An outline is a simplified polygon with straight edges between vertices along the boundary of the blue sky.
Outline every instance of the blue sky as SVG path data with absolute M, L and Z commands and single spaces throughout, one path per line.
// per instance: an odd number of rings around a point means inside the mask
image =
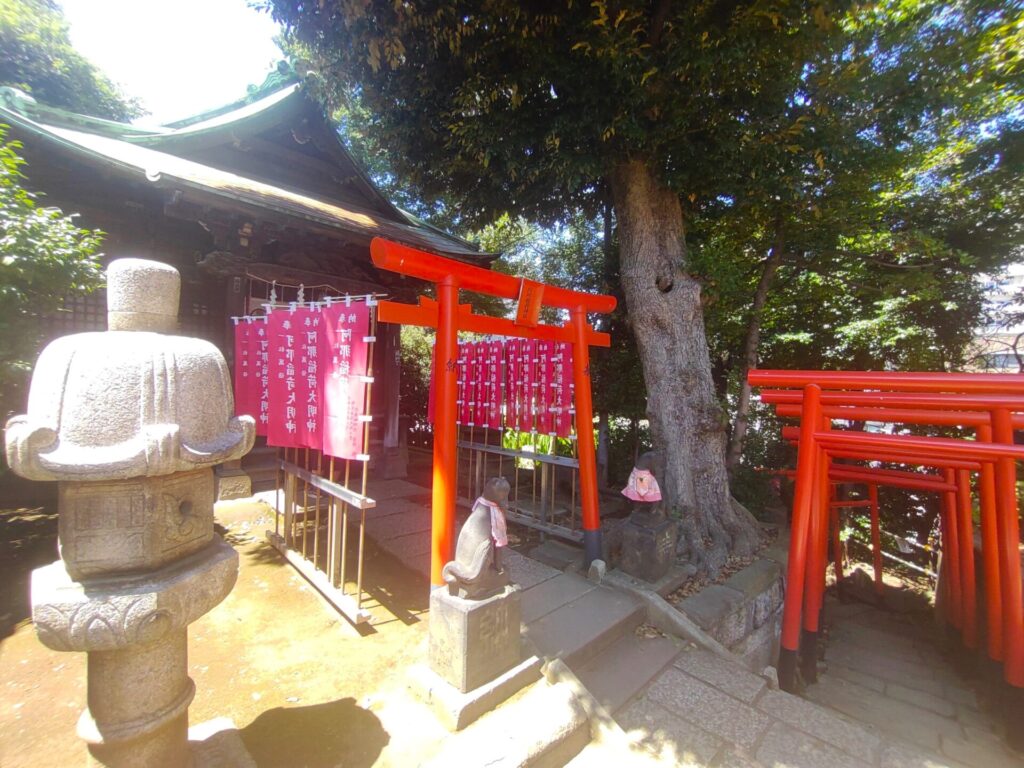
M 137 122 L 160 124 L 230 102 L 245 95 L 247 85 L 260 82 L 282 55 L 272 40 L 279 30 L 269 16 L 247 7 L 246 0 L 59 0 L 70 26 L 70 36 L 75 47 L 122 87 L 127 95 L 138 97 L 152 114 Z

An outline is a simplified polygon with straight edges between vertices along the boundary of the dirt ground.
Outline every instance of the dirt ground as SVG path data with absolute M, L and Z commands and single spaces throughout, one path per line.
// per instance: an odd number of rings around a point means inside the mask
M 424 576 L 410 571 L 368 542 L 365 580 L 373 621 L 359 631 L 342 618 L 263 539 L 263 527 L 237 522 L 224 533 L 239 553 L 241 565 L 237 586 L 223 603 L 190 627 L 189 668 L 198 690 L 189 715 L 193 725 L 221 716 L 233 719 L 251 755 L 262 766 L 395 766 L 408 764 L 416 744 L 440 743 L 444 736 L 436 722 L 406 696 L 405 669 L 422 655 L 427 629 L 428 586 Z M 6 768 L 83 765 L 86 750 L 75 734 L 75 724 L 85 704 L 85 654 L 50 651 L 37 640 L 30 619 L 28 584 L 31 569 L 56 559 L 56 515 L 44 509 L 0 511 L 0 764 Z

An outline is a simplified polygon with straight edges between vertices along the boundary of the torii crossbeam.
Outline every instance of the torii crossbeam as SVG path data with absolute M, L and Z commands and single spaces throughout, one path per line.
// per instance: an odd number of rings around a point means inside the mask
M 588 324 L 587 313 L 609 313 L 616 307 L 615 297 L 577 292 L 494 272 L 375 237 L 371 243 L 371 254 L 375 267 L 435 283 L 437 301 L 422 296 L 417 306 L 381 300 L 378 309 L 379 321 L 433 327 L 437 331 L 435 353 L 435 410 L 432 501 L 431 580 L 433 588 L 444 585 L 440 570 L 451 559 L 456 498 L 457 426 L 457 333 L 461 331 L 534 339 L 565 341 L 573 345 L 573 371 L 585 564 L 600 558 L 602 545 L 598 501 L 589 352 L 589 346 L 610 347 L 610 336 L 596 331 Z M 518 301 L 515 320 L 474 314 L 468 305 L 459 305 L 460 289 Z M 541 306 L 567 309 L 571 319 L 562 327 L 538 323 Z

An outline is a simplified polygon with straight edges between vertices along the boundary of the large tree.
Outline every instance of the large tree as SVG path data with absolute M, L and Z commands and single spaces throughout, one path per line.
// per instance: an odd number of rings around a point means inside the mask
M 311 52 L 325 80 L 341 94 L 356 93 L 371 115 L 378 141 L 391 148 L 398 173 L 410 179 L 424 196 L 454 199 L 464 214 L 484 219 L 509 210 L 546 222 L 580 209 L 595 214 L 610 191 L 617 223 L 622 287 L 643 368 L 653 440 L 666 454 L 665 492 L 668 502 L 683 523 L 683 555 L 705 570 L 716 571 L 730 553 L 748 554 L 758 543 L 754 524 L 731 506 L 724 460 L 724 420 L 714 391 L 704 330 L 699 282 L 690 275 L 685 240 L 687 214 L 694 202 L 720 194 L 727 180 L 746 172 L 736 148 L 759 139 L 785 109 L 803 73 L 803 66 L 830 28 L 829 6 L 790 2 L 529 2 L 502 0 L 481 3 L 434 0 L 416 3 L 273 0 L 264 3 Z
M 116 120 L 126 120 L 144 115 L 145 111 L 136 99 L 126 97 L 99 69 L 74 49 L 71 43 L 67 23 L 59 6 L 51 0 L 0 0 L 0 81 L 0 85 L 11 86 L 24 90 L 42 103 L 84 114 Z

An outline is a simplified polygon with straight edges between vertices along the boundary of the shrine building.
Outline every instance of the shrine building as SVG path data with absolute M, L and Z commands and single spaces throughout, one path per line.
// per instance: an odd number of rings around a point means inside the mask
M 480 252 L 473 244 L 436 229 L 390 203 L 348 151 L 335 127 L 295 77 L 277 70 L 240 101 L 156 128 L 109 121 L 46 106 L 14 88 L 0 88 L 0 123 L 10 125 L 10 137 L 22 143 L 27 188 L 45 194 L 44 203 L 78 215 L 78 226 L 104 231 L 104 261 L 125 255 L 158 260 L 174 265 L 182 274 L 181 333 L 213 341 L 232 363 L 232 318 L 258 312 L 264 304 L 314 300 L 322 296 L 379 294 L 406 300 L 423 291 L 424 283 L 374 268 L 369 255 L 370 240 L 377 236 L 486 268 L 496 256 Z M 372 454 L 384 460 L 377 470 L 398 477 L 405 471 L 399 456 L 399 325 L 383 325 L 374 352 L 375 390 L 371 436 Z M 104 290 L 70 300 L 65 310 L 50 320 L 49 337 L 106 328 Z M 273 485 L 273 477 L 259 477 L 259 451 L 248 462 L 256 485 Z

